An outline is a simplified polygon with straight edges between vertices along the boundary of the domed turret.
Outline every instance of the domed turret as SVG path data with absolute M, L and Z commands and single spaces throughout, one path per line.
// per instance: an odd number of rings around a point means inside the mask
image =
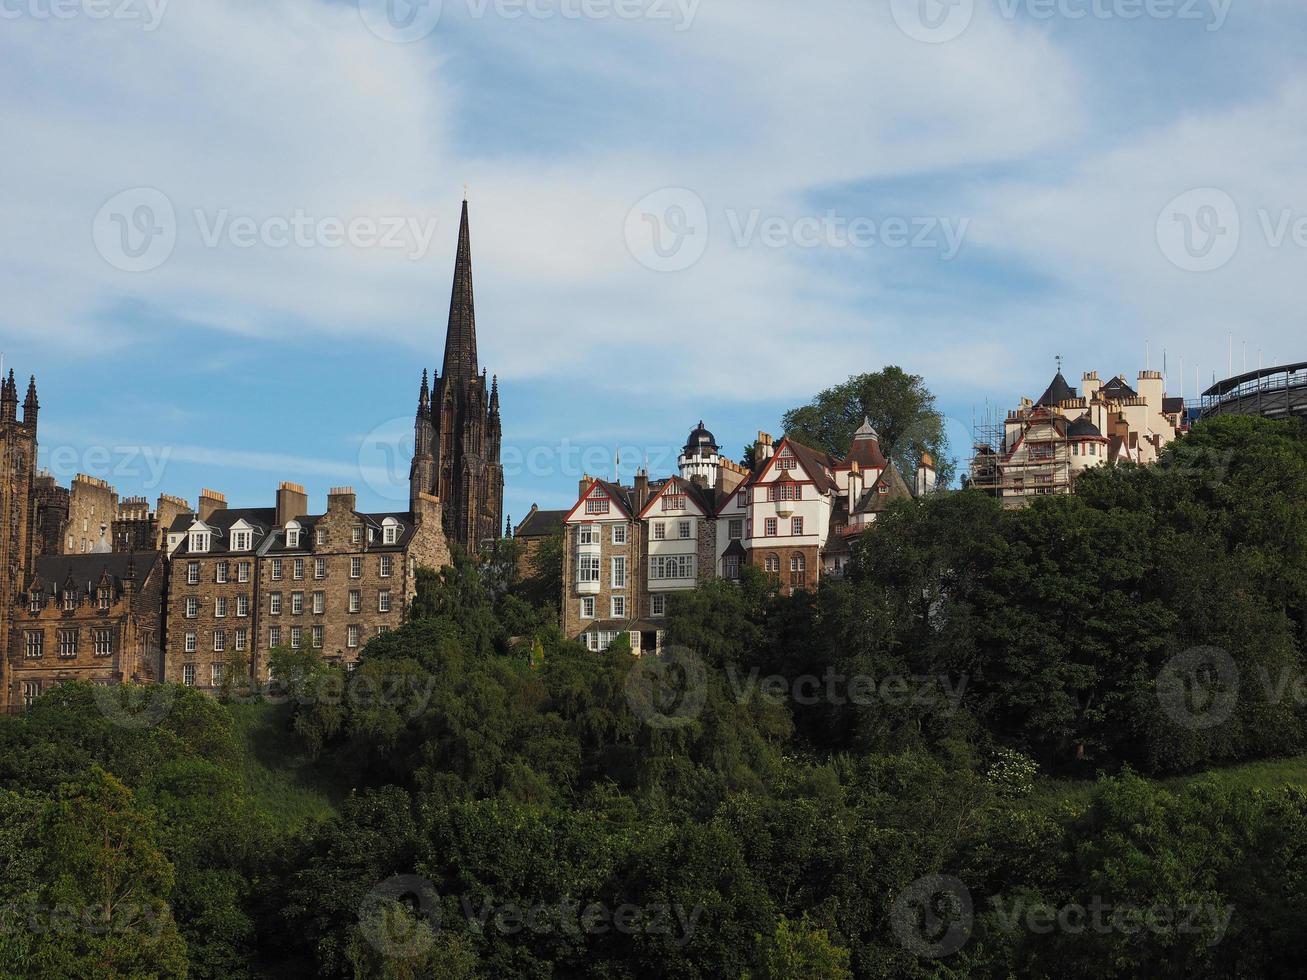
M 678 463 L 681 477 L 691 481 L 697 476 L 701 476 L 709 488 L 716 487 L 721 461 L 717 441 L 701 419 L 699 423 L 690 433 Z

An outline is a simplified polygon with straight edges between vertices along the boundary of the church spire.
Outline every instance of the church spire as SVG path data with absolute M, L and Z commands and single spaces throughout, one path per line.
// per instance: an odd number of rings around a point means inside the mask
M 36 424 L 39 408 L 35 378 L 33 374 L 29 381 L 29 385 L 24 403 L 23 421 L 30 426 Z
M 467 200 L 463 201 L 442 373 L 446 379 L 465 380 L 476 378 L 478 371 L 478 361 L 475 323 L 468 209 Z
M 420 414 L 429 414 L 431 409 L 430 392 L 428 377 L 428 372 L 424 368 L 421 385 L 418 410 Z

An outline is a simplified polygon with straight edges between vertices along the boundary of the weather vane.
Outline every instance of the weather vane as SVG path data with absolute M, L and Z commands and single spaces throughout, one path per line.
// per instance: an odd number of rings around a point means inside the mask
M 1055 356 L 1057 367 L 1057 371 L 1060 373 L 1062 369 L 1062 363 L 1063 359 L 1060 354 Z

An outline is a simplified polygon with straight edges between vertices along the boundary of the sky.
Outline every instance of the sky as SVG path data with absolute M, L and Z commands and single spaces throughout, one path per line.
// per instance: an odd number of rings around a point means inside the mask
M 79 471 L 110 480 L 123 496 L 222 490 L 234 506 L 270 506 L 279 480 L 302 482 L 319 510 L 330 486 L 353 485 L 363 509 L 402 509 L 420 373 L 441 363 L 460 202 L 469 199 L 481 362 L 501 386 L 507 515 L 571 505 L 584 473 L 672 472 L 678 448 L 701 418 L 731 455 L 823 388 L 893 363 L 922 376 L 938 399 L 956 457 L 967 457 L 973 421 L 1043 392 L 1061 355 L 1069 380 L 1165 368 L 1172 395 L 1244 367 L 1306 360 L 1300 296 L 1307 260 L 1307 9 L 1297 0 L 185 0 L 0 0 L 0 344 L 6 367 L 39 378 L 41 462 L 65 484 Z

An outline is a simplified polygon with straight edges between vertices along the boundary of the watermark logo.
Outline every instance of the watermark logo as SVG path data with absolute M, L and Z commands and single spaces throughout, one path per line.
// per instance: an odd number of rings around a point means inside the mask
M 655 654 L 643 656 L 633 664 L 625 683 L 625 693 L 633 712 L 646 724 L 659 729 L 679 728 L 694 722 L 703 710 L 707 694 L 707 673 L 702 660 L 692 651 L 683 647 L 669 646 Z
M 369 890 L 359 908 L 359 927 L 365 939 L 386 958 L 409 959 L 421 956 L 429 951 L 441 926 L 440 896 L 431 881 L 414 875 L 396 875 Z
M 139 21 L 146 33 L 154 32 L 160 25 L 170 0 L 0 0 L 0 20 L 68 21 L 81 18 L 97 21 L 111 20 L 124 22 Z
M 443 12 L 443 0 L 359 0 L 358 8 L 363 24 L 378 38 L 389 43 L 406 44 L 421 40 L 431 35 L 439 25 Z
M 121 271 L 131 273 L 145 273 L 159 268 L 172 256 L 177 240 L 177 222 L 175 209 L 167 195 L 155 188 L 139 187 L 120 192 L 105 202 L 93 220 L 93 240 L 97 251 L 108 264 Z
M 123 684 L 119 685 L 95 685 L 94 698 L 98 709 L 103 716 L 113 724 L 123 728 L 137 730 L 155 727 L 164 721 L 170 713 L 176 698 L 176 687 L 165 684 L 140 685 Z
M 1172 721 L 1185 729 L 1200 730 L 1214 727 L 1228 720 L 1235 708 L 1239 693 L 1240 679 L 1238 668 L 1230 654 L 1218 647 L 1200 646 L 1185 651 L 1170 659 L 1159 672 L 1156 684 L 1156 693 L 1163 710 Z
M 961 949 L 970 938 L 974 927 L 974 906 L 970 891 L 960 879 L 951 876 L 929 875 L 915 880 L 897 896 L 891 911 L 891 926 L 902 945 L 921 959 L 937 959 L 947 957 Z
M 1199 903 L 1156 903 L 1145 906 L 1132 903 L 1115 903 L 1095 894 L 1085 903 L 1073 902 L 1058 906 L 1019 899 L 1006 903 L 999 895 L 991 898 L 990 903 L 1000 930 L 1012 935 L 1024 930 L 1037 936 L 1058 932 L 1069 935 L 1082 935 L 1087 933 L 1135 935 L 1146 932 L 1156 936 L 1197 935 L 1206 936 L 1208 947 L 1217 945 L 1225 936 L 1234 912 L 1234 906 L 1218 906 Z
M 647 195 L 634 205 L 627 214 L 625 225 L 625 239 L 628 250 L 641 265 L 658 272 L 681 272 L 695 265 L 705 253 L 709 237 L 709 222 L 705 202 L 697 193 L 685 187 L 667 187 Z
M 934 44 L 943 43 L 956 39 L 968 28 L 974 15 L 975 0 L 891 0 L 890 7 L 892 16 L 899 29 L 910 38 L 920 42 Z
M 1240 214 L 1234 199 L 1226 192 L 1216 188 L 1205 187 L 1188 190 L 1169 201 L 1158 216 L 1156 224 L 1156 240 L 1164 256 L 1176 267 L 1190 272 L 1208 272 L 1224 267 L 1235 256 L 1240 240 Z

